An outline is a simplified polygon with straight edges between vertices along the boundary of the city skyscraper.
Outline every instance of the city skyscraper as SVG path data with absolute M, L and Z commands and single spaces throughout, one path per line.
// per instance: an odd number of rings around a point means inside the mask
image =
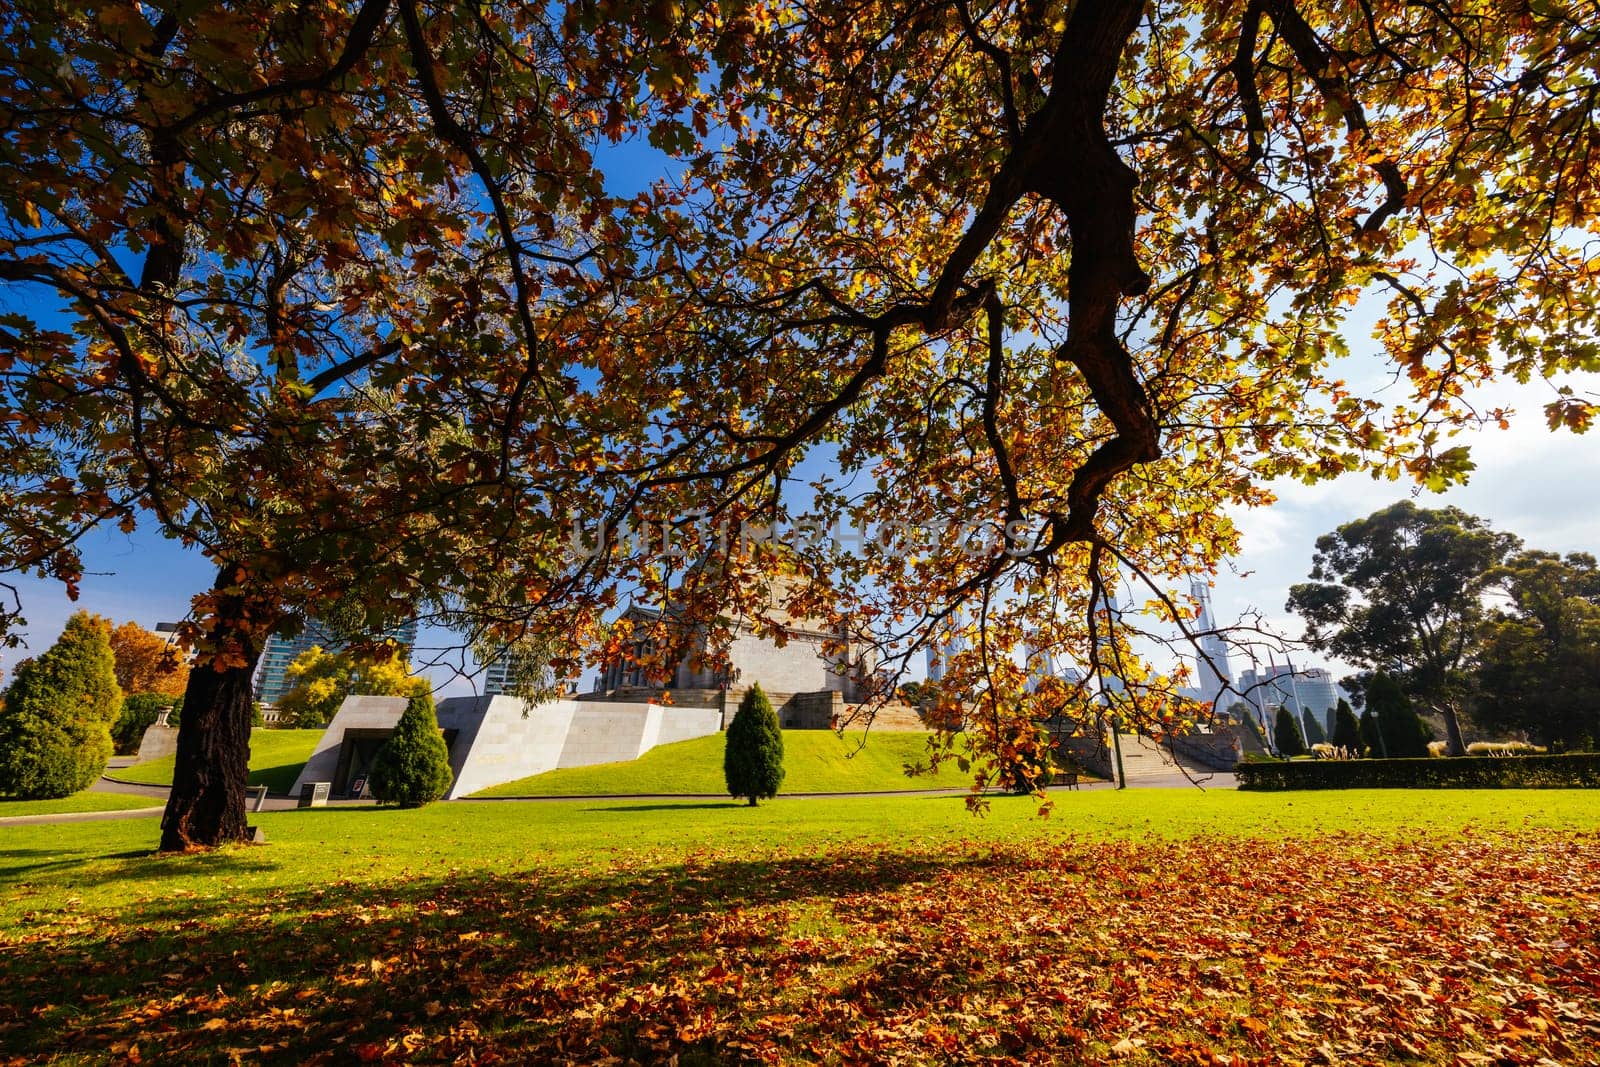
M 255 699 L 264 704 L 273 705 L 294 687 L 286 676 L 287 668 L 296 658 L 314 646 L 332 652 L 342 651 L 346 643 L 316 619 L 307 619 L 300 633 L 292 638 L 275 635 L 269 635 L 258 663 L 254 681 Z M 413 619 L 387 632 L 384 636 L 400 645 L 400 655 L 408 659 L 417 637 L 417 622 Z
M 499 695 L 507 692 L 511 688 L 510 669 L 510 663 L 502 657 L 485 664 L 482 691 L 486 695 Z
M 1057 676 L 1055 666 L 1054 658 L 1050 650 L 1036 647 L 1036 640 L 1024 641 L 1023 650 L 1023 668 L 1025 675 L 1025 688 L 1027 692 L 1036 692 L 1046 680 Z
M 1191 595 L 1199 602 L 1200 612 L 1195 624 L 1199 654 L 1196 658 L 1198 662 L 1197 678 L 1201 702 L 1210 705 L 1216 704 L 1224 692 L 1232 690 L 1234 681 L 1229 660 L 1229 649 L 1224 637 L 1218 630 L 1213 614 L 1208 583 L 1194 579 L 1191 583 Z
M 1287 707 L 1299 721 L 1304 711 L 1308 711 L 1321 723 L 1325 722 L 1327 712 L 1336 707 L 1339 695 L 1331 673 L 1321 668 L 1308 668 L 1297 670 L 1290 663 L 1269 665 L 1263 669 L 1243 671 L 1238 687 L 1245 699 L 1268 723 L 1278 707 Z
M 951 657 L 967 648 L 966 638 L 957 631 L 966 624 L 965 608 L 957 607 L 948 617 L 941 629 L 941 636 L 928 645 L 925 651 L 928 681 L 934 683 L 941 681 Z

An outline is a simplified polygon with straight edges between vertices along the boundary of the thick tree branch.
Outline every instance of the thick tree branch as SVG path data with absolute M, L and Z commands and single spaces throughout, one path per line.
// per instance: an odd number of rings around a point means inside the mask
M 1312 80 L 1325 100 L 1343 112 L 1347 131 L 1365 141 L 1369 132 L 1365 113 L 1344 75 L 1333 69 L 1334 56 L 1322 44 L 1313 28 L 1304 18 L 1291 0 L 1266 0 L 1266 8 L 1303 70 Z M 1384 184 L 1387 199 L 1361 224 L 1362 231 L 1375 232 L 1390 217 L 1404 208 L 1409 189 L 1395 161 L 1380 155 L 1371 165 Z

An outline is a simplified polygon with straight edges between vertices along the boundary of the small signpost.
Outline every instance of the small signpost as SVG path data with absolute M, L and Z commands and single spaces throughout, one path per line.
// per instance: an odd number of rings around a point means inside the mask
M 303 808 L 323 807 L 327 806 L 331 789 L 331 782 L 309 782 L 302 785 L 298 803 L 298 807 Z

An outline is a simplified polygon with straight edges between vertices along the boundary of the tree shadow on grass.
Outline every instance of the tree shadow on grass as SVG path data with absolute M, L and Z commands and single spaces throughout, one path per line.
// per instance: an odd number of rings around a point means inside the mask
M 0 849 L 0 887 L 25 881 L 31 876 L 36 877 L 39 873 L 49 870 L 77 867 L 81 865 L 82 858 L 78 856 L 64 856 L 58 849 Z
M 249 786 L 253 788 L 262 785 L 266 785 L 271 795 L 288 795 L 307 761 L 301 760 L 295 762 L 252 769 L 249 774 Z
M 142 1062 L 415 1062 L 813 1062 L 947 1062 L 984 1056 L 1009 1062 L 1103 1062 L 1127 1032 L 1150 1038 L 1142 1063 L 1211 1061 L 1210 1048 L 1262 1063 L 1284 1034 L 1242 1028 L 1239 1016 L 1282 1018 L 1290 993 L 1306 1011 L 1367 1001 L 1368 982 L 1413 978 L 1424 963 L 1441 979 L 1437 995 L 1385 997 L 1386 1028 L 1458 1041 L 1452 1010 L 1486 1013 L 1480 1031 L 1523 1043 L 1512 1058 L 1569 1060 L 1530 1027 L 1501 1026 L 1511 1011 L 1456 976 L 1462 959 L 1540 996 L 1571 1001 L 1598 1018 L 1588 958 L 1559 963 L 1547 956 L 1549 923 L 1559 916 L 1569 953 L 1594 942 L 1592 917 L 1578 908 L 1506 908 L 1505 890 L 1542 870 L 1573 891 L 1562 900 L 1589 899 L 1597 886 L 1586 848 L 1564 840 L 1521 853 L 1479 843 L 1362 848 L 1362 870 L 1351 872 L 1349 845 L 1199 838 L 1185 843 L 1069 842 L 1002 848 L 975 842 L 916 851 L 858 845 L 756 861 L 728 852 L 695 853 L 675 864 L 594 853 L 595 868 L 455 873 L 371 883 L 287 886 L 206 899 L 165 896 L 101 914 L 52 913 L 0 933 L 0 1058 L 106 1061 L 138 1045 Z M 1362 1022 L 1346 1062 L 1403 1060 Z M 1256 1000 L 1263 945 L 1300 960 L 1272 974 L 1270 995 Z M 1450 860 L 1458 896 L 1439 898 L 1419 876 Z M 1322 1036 L 1293 1015 L 1302 1052 Z M 1294 908 L 1269 887 L 1295 884 Z
M 176 1062 L 216 1055 L 223 1048 L 255 1048 L 266 1062 L 348 1061 L 356 1047 L 413 1032 L 430 1035 L 426 1052 L 414 1048 L 406 1059 L 452 1059 L 468 1050 L 451 1044 L 468 1027 L 537 1059 L 560 1058 L 573 1029 L 593 1031 L 576 996 L 593 997 L 595 976 L 649 989 L 692 985 L 726 953 L 791 953 L 785 914 L 862 894 L 878 894 L 993 861 L 983 857 L 934 858 L 860 851 L 766 861 L 720 860 L 590 873 L 551 871 L 270 890 L 259 897 L 217 900 L 167 896 L 128 905 L 120 915 L 65 929 L 21 927 L 1 956 L 7 979 L 0 986 L 0 1048 L 23 1056 L 104 1055 L 111 1046 L 140 1041 L 145 1062 Z M 247 871 L 234 852 L 195 861 L 195 872 Z M 634 1020 L 604 1039 L 626 1055 L 637 1037 Z M 806 940 L 800 954 L 821 961 L 832 952 L 825 937 Z M 160 866 L 166 878 L 191 858 L 178 857 Z M 698 1039 L 684 1039 L 677 1050 L 693 1054 Z M 727 997 L 709 986 L 692 992 Z
M 245 875 L 274 869 L 279 865 L 266 850 L 242 847 L 211 852 L 162 856 L 153 848 L 142 848 L 115 852 L 77 851 L 65 854 L 59 849 L 0 850 L 0 886 L 36 878 L 46 871 L 53 871 L 57 876 L 77 870 L 84 874 L 78 881 L 147 883 L 153 892 L 161 892 L 166 884 L 179 882 L 192 876 Z M 64 880 L 57 888 L 71 888 L 73 880 Z M 26 862 L 36 857 L 50 857 L 46 862 Z M 85 863 L 97 864 L 86 870 Z

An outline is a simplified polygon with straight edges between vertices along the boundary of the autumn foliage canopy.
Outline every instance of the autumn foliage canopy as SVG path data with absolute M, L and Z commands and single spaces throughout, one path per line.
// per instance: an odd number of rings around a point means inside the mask
M 537 628 L 592 647 L 623 595 L 673 603 L 661 627 L 747 614 L 777 627 L 763 590 L 779 568 L 800 575 L 790 610 L 827 614 L 900 666 L 943 631 L 968 631 L 942 691 L 976 698 L 943 710 L 1004 767 L 1036 743 L 1033 719 L 1081 707 L 1090 690 L 1053 682 L 1026 696 L 1007 649 L 1022 641 L 1123 680 L 1111 713 L 1160 731 L 1187 714 L 1167 678 L 1141 664 L 1130 622 L 1104 609 L 1108 585 L 1131 575 L 1162 634 L 1194 617 L 1181 580 L 1210 571 L 1238 542 L 1224 505 L 1265 505 L 1273 477 L 1314 481 L 1357 469 L 1443 488 L 1471 470 L 1450 431 L 1505 415 L 1468 404 L 1475 383 L 1595 369 L 1598 31 L 1585 4 L 1124 0 L 1089 3 L 500 3 L 467 8 L 407 0 L 301 6 L 260 0 L 187 8 L 26 0 L 0 26 L 0 97 L 9 118 L 0 174 L 0 285 L 31 298 L 0 321 L 3 562 L 78 581 L 77 533 L 96 522 L 153 523 L 218 561 L 218 588 L 198 598 L 185 728 L 218 760 L 244 710 L 237 678 L 292 609 L 347 598 L 375 632 L 417 598 L 477 608 L 472 626 L 509 638 Z M 726 538 L 742 525 L 871 531 L 800 546 Z M 1545 412 L 1552 426 L 1586 429 L 1593 406 L 1569 390 Z M 623 521 L 658 531 L 648 542 L 614 535 Z M 574 519 L 592 532 L 574 551 Z

